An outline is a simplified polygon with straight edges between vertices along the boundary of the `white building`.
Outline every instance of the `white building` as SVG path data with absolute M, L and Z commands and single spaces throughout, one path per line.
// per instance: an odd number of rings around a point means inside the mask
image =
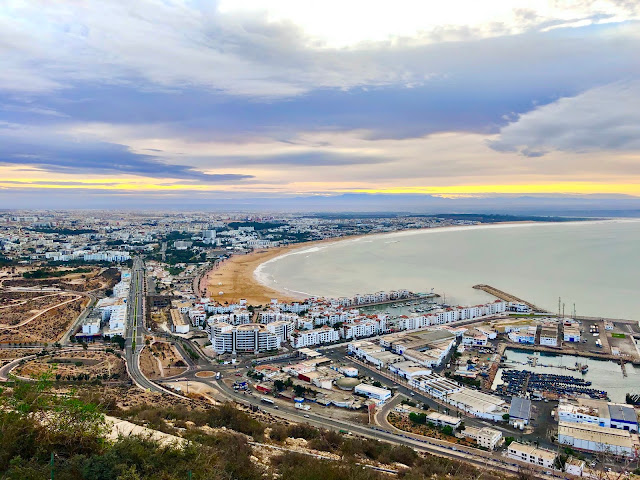
M 630 405 L 607 402 L 602 400 L 583 399 L 579 399 L 575 402 L 571 402 L 566 400 L 561 400 L 557 409 L 558 420 L 564 422 L 569 422 L 594 425 L 602 427 L 626 430 L 634 433 L 638 433 L 638 424 L 637 415 L 635 409 Z
M 190 328 L 189 322 L 185 321 L 183 314 L 177 309 L 170 309 L 172 329 L 175 333 L 184 334 L 189 333 L 189 326 Z
M 582 476 L 585 468 L 585 461 L 574 457 L 569 457 L 565 463 L 565 472 L 571 475 L 574 475 L 580 477 Z
M 282 344 L 289 340 L 292 330 L 293 326 L 291 322 L 285 321 L 275 321 L 266 325 L 267 330 L 272 333 L 276 335 L 279 339 Z
M 543 325 L 541 328 L 540 339 L 539 344 L 545 346 L 554 346 L 554 347 L 558 345 L 558 325 Z
M 530 326 L 523 329 L 519 329 L 518 331 L 512 331 L 508 333 L 508 338 L 512 341 L 517 343 L 528 344 L 534 344 L 536 336 L 536 330 L 537 330 L 535 326 Z
M 568 324 L 570 325 L 565 324 L 563 330 L 563 338 L 564 342 L 574 343 L 578 343 L 581 341 L 581 337 L 580 330 L 578 326 L 574 324 Z
M 407 379 L 410 379 L 416 376 L 421 375 L 428 375 L 432 373 L 432 370 L 416 363 L 411 361 L 401 361 L 401 362 L 389 364 L 388 368 L 391 372 Z
M 441 428 L 445 426 L 449 426 L 454 430 L 458 428 L 462 422 L 462 418 L 452 416 L 437 412 L 430 411 L 426 415 L 426 422 L 431 423 Z
M 321 344 L 337 342 L 339 339 L 339 332 L 331 327 L 326 327 L 316 329 L 303 331 L 297 331 L 292 334 L 294 348 L 299 348 Z
M 535 447 L 533 446 L 523 444 L 514 441 L 509 446 L 507 452 L 507 456 L 513 459 L 532 464 L 546 468 L 553 468 L 556 457 L 556 453 L 552 451 Z
M 101 323 L 99 319 L 91 319 L 82 324 L 82 335 L 97 335 L 100 330 L 100 323 Z
M 608 428 L 586 423 L 562 422 L 561 420 L 558 427 L 558 443 L 569 446 L 575 449 L 596 452 L 607 452 L 615 455 L 630 456 L 640 447 L 640 442 L 637 435 L 628 431 L 615 428 Z
M 280 340 L 277 335 L 268 331 L 265 325 L 257 324 L 248 324 L 236 326 L 225 323 L 216 323 L 211 326 L 211 332 L 210 337 L 213 349 L 217 354 L 230 353 L 257 353 L 279 349 L 281 344 Z
M 494 450 L 499 445 L 502 440 L 502 433 L 498 430 L 487 427 L 480 428 L 472 427 L 467 427 L 461 432 L 464 437 L 473 438 L 479 446 L 486 448 L 489 450 Z
M 391 398 L 391 391 L 386 389 L 362 383 L 353 388 L 356 394 L 361 394 L 373 399 L 377 400 L 382 403 Z
M 463 333 L 462 338 L 462 345 L 470 347 L 477 346 L 486 346 L 488 342 L 488 336 L 484 333 L 474 328 L 467 331 Z

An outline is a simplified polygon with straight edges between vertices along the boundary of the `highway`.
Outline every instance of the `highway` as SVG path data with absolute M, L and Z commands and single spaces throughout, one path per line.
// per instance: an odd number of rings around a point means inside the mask
M 173 393 L 149 380 L 141 371 L 139 361 L 140 357 L 140 353 L 144 347 L 144 338 L 145 332 L 144 321 L 146 286 L 144 265 L 142 261 L 139 257 L 135 257 L 131 271 L 131 283 L 129 295 L 127 302 L 128 306 L 127 311 L 127 320 L 125 336 L 125 358 L 127 369 L 129 375 L 136 385 L 143 389 L 154 392 L 163 393 Z

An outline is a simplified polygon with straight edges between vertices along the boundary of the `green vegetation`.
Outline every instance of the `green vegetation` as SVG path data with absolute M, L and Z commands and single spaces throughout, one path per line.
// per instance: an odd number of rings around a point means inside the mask
M 452 374 L 449 372 L 445 372 L 445 376 L 450 378 L 458 382 L 463 384 L 480 388 L 481 386 L 481 382 L 480 380 L 467 377 L 459 375 Z
M 29 272 L 24 272 L 22 276 L 26 279 L 39 279 L 56 277 L 60 277 L 72 274 L 80 274 L 89 273 L 93 270 L 89 268 L 80 268 L 64 270 L 53 270 L 49 268 L 43 268 Z
M 610 335 L 614 338 L 622 338 L 622 339 L 626 338 L 626 335 L 623 333 L 613 333 Z
M 247 438 L 231 431 L 241 432 L 257 441 L 265 441 L 265 425 L 246 413 L 229 404 L 206 408 L 192 408 L 183 404 L 167 407 L 140 405 L 123 410 L 118 408 L 116 399 L 104 395 L 103 391 L 56 392 L 46 378 L 34 383 L 18 382 L 10 389 L 0 390 L 0 480 L 30 480 L 52 478 L 52 464 L 56 480 L 174 480 L 191 478 L 195 480 L 269 480 L 294 478 L 300 480 L 386 480 L 390 476 L 363 467 L 357 463 L 369 461 L 392 465 L 401 480 L 442 480 L 450 478 L 496 480 L 504 478 L 496 472 L 481 472 L 474 467 L 451 460 L 428 455 L 423 457 L 411 448 L 316 428 L 306 424 L 271 425 L 271 441 L 283 442 L 290 437 L 307 439 L 310 448 L 339 454 L 343 459 L 336 461 L 321 460 L 307 455 L 287 452 L 272 458 L 269 465 L 256 464 L 250 457 L 259 453 L 248 444 Z M 104 414 L 111 414 L 167 433 L 180 435 L 188 442 L 183 446 L 163 446 L 142 437 L 122 437 L 114 441 L 107 440 L 108 427 L 104 421 Z M 213 428 L 226 427 L 226 432 L 205 432 L 199 428 L 205 426 Z
M 183 267 L 168 267 L 167 270 L 170 275 L 174 276 L 178 275 L 184 271 L 186 269 Z

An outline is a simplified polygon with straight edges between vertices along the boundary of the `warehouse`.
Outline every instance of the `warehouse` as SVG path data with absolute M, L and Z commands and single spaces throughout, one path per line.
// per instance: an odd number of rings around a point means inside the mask
M 596 425 L 584 423 L 564 422 L 560 421 L 558 429 L 558 443 L 570 446 L 576 449 L 581 450 L 595 452 L 609 452 L 613 454 L 626 456 L 633 455 L 636 447 L 640 444 L 637 435 L 625 430 L 603 427 Z
M 364 395 L 368 397 L 383 403 L 391 397 L 391 391 L 386 389 L 362 383 L 354 387 L 354 393 Z

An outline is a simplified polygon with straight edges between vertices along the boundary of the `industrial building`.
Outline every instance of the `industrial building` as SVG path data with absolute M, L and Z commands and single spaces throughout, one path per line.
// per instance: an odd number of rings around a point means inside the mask
M 383 403 L 391 397 L 392 392 L 389 390 L 364 383 L 360 383 L 360 384 L 354 387 L 354 393 L 364 395 L 381 403 Z
M 603 400 L 583 399 L 579 399 L 574 402 L 563 400 L 559 403 L 557 410 L 558 420 L 562 422 L 570 422 L 595 425 L 603 427 L 619 429 L 637 433 L 639 429 L 637 415 L 634 407 L 625 404 L 609 403 Z
M 634 454 L 640 446 L 640 442 L 637 434 L 631 433 L 627 430 L 604 427 L 587 423 L 564 422 L 560 421 L 558 428 L 558 443 L 580 450 L 595 452 L 608 452 L 615 455 L 629 456 Z
M 509 412 L 509 423 L 517 428 L 524 428 L 524 426 L 528 425 L 531 417 L 531 400 L 520 397 L 513 396 L 511 400 L 511 404 Z

